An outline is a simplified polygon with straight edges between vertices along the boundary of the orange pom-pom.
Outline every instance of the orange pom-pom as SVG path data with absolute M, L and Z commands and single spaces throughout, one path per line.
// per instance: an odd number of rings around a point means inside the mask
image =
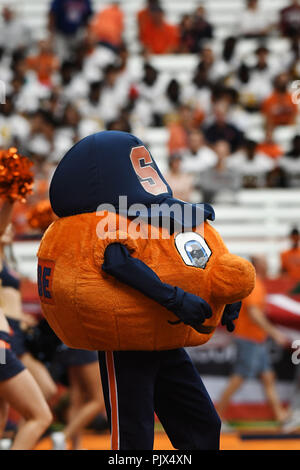
M 38 229 L 44 232 L 48 227 L 55 219 L 55 215 L 52 210 L 49 200 L 42 200 L 30 209 L 27 213 L 27 217 L 28 223 L 31 228 Z
M 7 150 L 0 150 L 0 198 L 4 198 L 9 200 L 12 202 L 19 200 L 20 201 L 25 202 L 26 196 L 32 192 L 33 182 L 33 175 L 30 169 L 32 162 L 26 157 L 18 154 L 16 148 L 11 148 Z

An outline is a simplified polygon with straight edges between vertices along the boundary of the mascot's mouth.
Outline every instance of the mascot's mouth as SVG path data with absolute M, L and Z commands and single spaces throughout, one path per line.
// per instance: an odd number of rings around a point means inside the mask
M 202 334 L 209 334 L 213 333 L 216 327 L 214 326 L 208 326 L 200 324 L 199 326 L 195 327 L 193 327 L 196 331 Z M 172 325 L 177 325 L 181 323 L 182 323 L 181 320 L 176 321 L 172 321 L 168 320 L 168 323 Z

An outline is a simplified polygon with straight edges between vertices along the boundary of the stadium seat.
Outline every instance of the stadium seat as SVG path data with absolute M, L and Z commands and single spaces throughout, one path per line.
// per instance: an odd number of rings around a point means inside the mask
M 168 130 L 165 128 L 148 128 L 145 133 L 144 138 L 144 139 L 152 145 L 166 145 L 166 144 L 168 140 Z
M 284 145 L 289 145 L 289 144 L 297 132 L 297 126 L 280 126 L 274 129 L 274 140 L 278 142 L 279 144 Z M 299 128 L 298 131 L 299 133 Z
M 157 68 L 162 71 L 165 71 L 171 73 L 175 73 L 182 70 L 189 71 L 193 71 L 197 65 L 199 61 L 197 55 L 189 54 L 183 54 L 179 55 L 151 55 L 151 63 Z

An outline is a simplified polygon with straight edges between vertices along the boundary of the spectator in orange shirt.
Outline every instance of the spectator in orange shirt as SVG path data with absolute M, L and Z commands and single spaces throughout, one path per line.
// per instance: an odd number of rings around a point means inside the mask
M 262 153 L 270 157 L 271 158 L 276 159 L 280 158 L 283 154 L 283 150 L 281 146 L 274 141 L 273 136 L 273 128 L 269 125 L 267 125 L 266 128 L 265 136 L 265 140 L 257 146 L 257 149 L 256 149 L 258 153 Z
M 153 54 L 162 54 L 173 53 L 177 51 L 179 43 L 179 32 L 177 27 L 166 22 L 164 17 L 164 13 L 161 7 L 157 4 L 150 7 L 151 19 L 143 22 L 140 39 L 146 51 L 147 52 Z
M 275 78 L 274 83 L 274 89 L 271 95 L 263 102 L 262 107 L 262 111 L 266 118 L 267 124 L 275 127 L 282 125 L 292 125 L 295 123 L 298 107 L 292 100 L 292 96 L 287 89 L 289 81 L 289 77 L 287 73 L 281 73 Z
M 300 233 L 297 228 L 293 228 L 290 233 L 289 238 L 291 243 L 291 247 L 289 250 L 282 252 L 280 256 L 281 260 L 281 272 L 288 275 L 292 278 L 300 282 Z
M 139 37 L 140 39 L 143 35 L 144 28 L 146 24 L 152 21 L 152 15 L 151 8 L 157 6 L 159 6 L 159 0 L 147 0 L 146 4 L 147 3 L 146 7 L 141 10 L 137 13 L 137 21 L 139 33 Z
M 285 336 L 275 327 L 268 320 L 265 315 L 266 293 L 263 280 L 266 276 L 267 269 L 265 257 L 254 257 L 252 262 L 256 269 L 257 276 L 255 289 L 243 302 L 238 321 L 237 322 L 235 332 L 236 336 L 237 356 L 234 367 L 234 371 L 219 401 L 218 407 L 218 411 L 221 417 L 235 392 L 239 389 L 246 379 L 259 377 L 263 385 L 267 400 L 271 406 L 275 417 L 279 422 L 283 423 L 287 417 L 287 413 L 282 406 L 276 391 L 275 384 L 275 377 L 271 367 L 268 349 L 266 346 L 266 339 L 268 335 L 280 346 L 286 346 L 288 342 Z
M 36 72 L 39 81 L 43 84 L 47 86 L 51 86 L 52 74 L 58 69 L 59 63 L 58 59 L 53 52 L 50 41 L 46 40 L 39 41 L 39 50 L 37 55 L 28 57 L 26 62 L 27 68 Z
M 174 122 L 170 123 L 168 127 L 169 129 L 169 136 L 168 147 L 170 155 L 186 150 L 188 147 L 188 137 L 190 132 L 195 129 L 199 128 L 199 123 L 197 119 L 197 113 L 190 106 L 186 105 L 182 105 L 179 109 L 178 119 Z
M 120 2 L 116 1 L 111 5 L 97 13 L 94 17 L 91 22 L 91 29 L 97 40 L 103 44 L 108 46 L 114 49 L 118 49 L 122 43 L 122 38 L 124 27 L 124 14 L 119 5 Z

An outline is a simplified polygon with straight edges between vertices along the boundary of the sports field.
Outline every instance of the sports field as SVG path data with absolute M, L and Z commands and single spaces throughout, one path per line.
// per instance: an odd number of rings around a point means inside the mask
M 260 423 L 252 423 L 252 426 L 242 427 L 239 430 L 229 434 L 221 434 L 221 450 L 300 450 L 300 435 L 282 436 L 267 423 Z M 87 433 L 83 436 L 82 443 L 82 449 L 91 450 L 110 450 L 110 435 L 107 433 L 99 435 L 92 433 Z M 154 450 L 174 450 L 166 434 L 157 425 L 157 429 L 155 436 Z M 49 438 L 44 438 L 35 449 L 37 450 L 51 450 L 51 442 Z M 274 439 L 270 438 L 274 433 Z

